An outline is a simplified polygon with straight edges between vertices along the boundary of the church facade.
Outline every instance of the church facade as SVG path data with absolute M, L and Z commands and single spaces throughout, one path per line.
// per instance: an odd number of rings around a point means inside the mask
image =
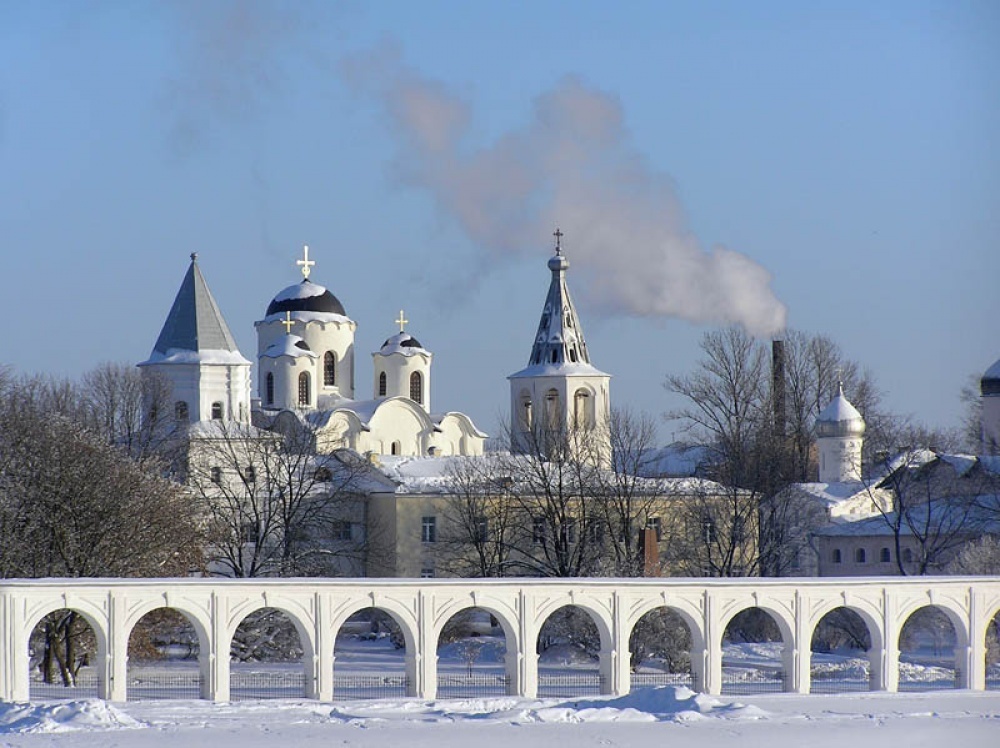
M 480 455 L 487 435 L 479 430 L 470 417 L 459 411 L 434 411 L 431 407 L 431 366 L 434 355 L 405 330 L 406 321 L 400 311 L 400 330 L 372 354 L 374 373 L 370 396 L 363 396 L 356 380 L 356 325 L 334 294 L 309 278 L 314 265 L 305 247 L 303 259 L 297 261 L 304 278 L 279 292 L 269 303 L 262 319 L 254 323 L 257 335 L 257 397 L 250 396 L 251 362 L 242 356 L 197 264 L 197 255 L 191 255 L 191 263 L 150 358 L 138 365 L 145 371 L 164 377 L 171 384 L 176 421 L 193 424 L 209 421 L 251 422 L 263 430 L 298 428 L 311 436 L 315 449 L 324 452 L 344 448 L 371 455 Z

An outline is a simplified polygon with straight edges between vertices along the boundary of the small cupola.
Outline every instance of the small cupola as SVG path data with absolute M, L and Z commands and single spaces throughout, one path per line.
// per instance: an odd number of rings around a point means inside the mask
M 399 325 L 399 332 L 386 339 L 378 351 L 373 354 L 374 384 L 374 395 L 375 399 L 391 397 L 407 397 L 430 413 L 430 371 L 433 354 L 422 346 L 416 338 L 404 330 L 408 321 L 400 309 L 399 318 L 394 321 Z

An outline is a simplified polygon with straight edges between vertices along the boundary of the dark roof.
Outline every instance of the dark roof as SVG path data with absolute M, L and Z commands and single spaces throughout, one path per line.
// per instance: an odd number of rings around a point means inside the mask
M 193 255 L 192 260 L 154 347 L 153 352 L 165 355 L 170 349 L 192 351 L 217 350 L 239 352 L 236 343 L 205 281 Z
M 417 339 L 406 333 L 401 333 L 388 339 L 382 344 L 382 348 L 394 344 L 402 347 L 413 348 L 424 348 Z
M 346 312 L 341 302 L 327 289 L 306 279 L 300 283 L 288 287 L 278 294 L 270 303 L 266 312 L 266 316 L 288 312 L 309 312 L 332 313 L 346 316 Z

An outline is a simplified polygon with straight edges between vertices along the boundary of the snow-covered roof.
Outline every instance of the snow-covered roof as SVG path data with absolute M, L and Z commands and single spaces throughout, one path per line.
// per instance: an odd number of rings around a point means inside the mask
M 418 354 L 428 356 L 433 355 L 428 351 L 413 336 L 405 332 L 399 332 L 386 340 L 377 353 L 381 355 L 390 355 L 396 353 L 406 356 L 412 356 Z
M 199 364 L 250 365 L 249 361 L 242 356 L 216 302 L 209 289 L 197 263 L 197 254 L 191 254 L 191 261 L 150 357 L 138 365 L 163 364 Z
M 175 364 L 229 365 L 250 365 L 251 362 L 246 359 L 237 351 L 206 349 L 195 351 L 172 348 L 163 353 L 154 350 L 147 360 L 137 365 L 141 366 L 160 363 Z
M 262 357 L 277 358 L 283 356 L 288 356 L 293 358 L 304 357 L 318 358 L 318 354 L 310 349 L 305 340 L 299 336 L 292 334 L 288 334 L 282 336 L 259 356 Z
M 531 365 L 513 374 L 509 375 L 508 379 L 532 377 L 557 376 L 561 377 L 570 376 L 598 376 L 605 377 L 610 376 L 590 364 L 578 363 L 565 363 L 561 364 L 544 363 L 535 365 Z
M 835 482 L 831 483 L 811 482 L 794 484 L 792 487 L 825 505 L 832 507 L 862 495 L 869 496 L 869 487 L 861 481 L 851 481 L 849 482 Z
M 640 472 L 642 476 L 650 478 L 664 476 L 694 476 L 700 468 L 710 463 L 713 456 L 712 448 L 702 445 L 691 445 L 679 443 L 675 443 L 665 447 L 649 450 L 641 456 Z
M 536 471 L 531 470 L 528 464 L 532 457 L 502 453 L 489 453 L 479 456 L 380 456 L 375 463 L 377 469 L 396 484 L 395 493 L 404 495 L 441 494 L 453 493 L 457 486 L 457 477 L 468 470 L 480 470 L 483 477 L 494 476 L 500 479 L 506 472 L 516 483 L 518 474 L 536 476 Z M 675 498 L 698 495 L 714 495 L 724 493 L 724 488 L 719 484 L 708 480 L 696 478 L 676 478 L 646 479 L 640 478 L 635 480 L 635 488 L 639 493 Z M 518 491 L 517 485 L 512 485 L 510 491 Z M 467 485 L 463 479 L 461 483 L 464 491 Z
M 971 535 L 1000 532 L 1000 515 L 997 511 L 996 497 L 992 495 L 951 497 L 913 506 L 903 514 L 900 524 L 901 535 L 927 534 L 928 528 L 938 528 L 943 535 L 963 531 Z M 887 514 L 827 526 L 814 531 L 816 536 L 833 537 L 893 536 L 898 513 L 892 512 Z
M 839 436 L 862 435 L 865 429 L 865 423 L 860 413 L 849 401 L 844 394 L 842 384 L 838 389 L 838 394 L 833 399 L 820 413 L 816 419 L 817 432 L 819 436 Z
M 300 282 L 287 287 L 277 294 L 270 303 L 265 316 L 300 311 L 331 313 L 346 316 L 345 309 L 339 300 L 325 287 L 306 279 Z
M 351 324 L 354 322 L 348 317 L 339 313 L 299 310 L 287 312 L 292 320 L 307 323 L 312 322 Z M 257 326 L 274 322 L 281 322 L 285 320 L 286 316 L 284 311 L 266 315 L 263 320 L 253 323 Z

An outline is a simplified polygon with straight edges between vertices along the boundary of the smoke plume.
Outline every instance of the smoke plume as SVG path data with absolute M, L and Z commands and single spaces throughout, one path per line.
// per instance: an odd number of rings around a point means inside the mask
M 619 100 L 571 76 L 535 99 L 529 122 L 485 145 L 471 145 L 472 113 L 467 102 L 437 82 L 425 78 L 403 64 L 397 50 L 382 48 L 344 62 L 344 78 L 360 93 L 376 100 L 387 116 L 397 147 L 392 170 L 401 183 L 428 191 L 443 214 L 454 218 L 473 241 L 497 256 L 540 251 L 557 226 L 565 232 L 564 247 L 578 279 L 574 286 L 584 303 L 607 311 L 642 316 L 669 316 L 699 323 L 739 324 L 757 335 L 772 335 L 784 327 L 786 311 L 770 287 L 770 273 L 747 256 L 719 245 L 706 252 L 685 225 L 684 213 L 668 176 L 652 168 L 629 140 Z

